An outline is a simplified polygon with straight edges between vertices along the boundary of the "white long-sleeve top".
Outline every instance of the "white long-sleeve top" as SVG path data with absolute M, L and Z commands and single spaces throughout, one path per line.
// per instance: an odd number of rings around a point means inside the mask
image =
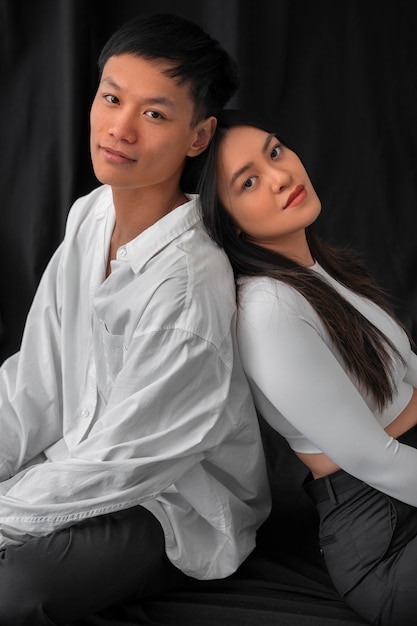
M 347 472 L 379 490 L 407 503 L 417 506 L 417 450 L 402 444 L 385 433 L 384 428 L 395 419 L 410 401 L 413 390 L 417 385 L 417 356 L 411 349 L 406 333 L 383 311 L 373 303 L 347 289 L 328 275 L 319 265 L 315 264 L 311 269 L 327 281 L 380 330 L 388 336 L 404 358 L 405 366 L 399 358 L 394 358 L 394 373 L 397 390 L 392 402 L 381 413 L 370 396 L 362 390 L 355 380 L 346 370 L 342 359 L 332 342 L 326 328 L 313 308 L 302 295 L 293 288 L 273 279 L 261 277 L 240 279 L 239 295 L 238 340 L 243 365 L 249 380 L 258 410 L 269 423 L 286 439 L 293 450 L 303 453 L 324 453 Z
M 206 235 L 200 219 L 197 196 L 170 213 L 119 250 L 109 278 L 105 278 L 106 261 L 115 218 L 111 189 L 104 185 L 76 201 L 69 214 L 65 237 L 44 273 L 27 320 L 20 352 L 5 361 L 0 371 L 0 548 L 26 541 L 30 536 L 41 536 L 85 518 L 141 504 L 160 520 L 165 534 L 168 558 L 181 570 L 197 578 L 223 577 L 233 572 L 254 547 L 256 530 L 269 513 L 270 499 L 259 429 L 250 393 L 235 347 L 235 293 L 232 273 L 225 255 Z

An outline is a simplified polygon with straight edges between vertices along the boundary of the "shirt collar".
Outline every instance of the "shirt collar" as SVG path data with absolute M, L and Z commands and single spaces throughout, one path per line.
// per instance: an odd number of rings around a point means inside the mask
M 135 238 L 123 246 L 125 253 L 123 259 L 125 262 L 129 262 L 134 273 L 138 273 L 149 260 L 175 239 L 201 221 L 201 217 L 198 202 L 198 194 L 187 194 L 186 195 L 189 201 L 179 206 L 160 219 Z M 106 199 L 110 200 L 97 207 L 96 216 L 98 220 L 102 219 L 104 211 L 107 215 L 107 220 L 115 220 L 114 206 L 111 197 L 106 195 Z

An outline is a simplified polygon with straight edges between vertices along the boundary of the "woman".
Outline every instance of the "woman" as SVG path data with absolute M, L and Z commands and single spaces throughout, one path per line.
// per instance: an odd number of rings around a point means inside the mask
M 200 185 L 204 222 L 214 240 L 227 251 L 237 279 L 239 311 L 238 330 L 242 359 L 259 412 L 281 434 L 310 471 L 305 488 L 317 508 L 320 519 L 320 545 L 333 582 L 347 603 L 372 624 L 414 626 L 417 622 L 417 372 L 417 357 L 411 349 L 409 336 L 386 302 L 384 296 L 352 251 L 330 247 L 315 236 L 311 227 L 321 211 L 320 202 L 300 158 L 262 124 L 243 112 L 225 110 L 206 159 Z

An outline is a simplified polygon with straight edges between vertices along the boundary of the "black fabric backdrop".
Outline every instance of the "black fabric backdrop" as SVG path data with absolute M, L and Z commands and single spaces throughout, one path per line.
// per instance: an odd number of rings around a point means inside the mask
M 404 0 L 389 3 L 382 0 L 274 0 L 269 2 L 228 0 L 154 0 L 150 3 L 140 0 L 0 0 L 0 59 L 2 94 L 0 101 L 0 191 L 1 195 L 0 244 L 0 361 L 18 348 L 27 311 L 44 267 L 63 236 L 67 212 L 75 198 L 97 186 L 89 159 L 89 109 L 97 84 L 96 60 L 101 47 L 114 28 L 131 16 L 153 12 L 174 12 L 200 23 L 230 51 L 241 68 L 241 87 L 232 104 L 244 107 L 258 107 L 267 112 L 275 122 L 278 132 L 300 153 L 323 202 L 323 211 L 318 223 L 318 232 L 336 243 L 352 245 L 362 253 L 369 268 L 392 295 L 399 313 L 416 338 L 417 332 L 417 296 L 416 255 L 417 187 L 416 164 L 417 134 L 417 44 L 413 6 Z
M 398 312 L 417 340 L 417 287 L 416 264 L 417 180 L 416 169 L 417 133 L 417 40 L 412 2 L 401 0 L 205 0 L 116 0 L 0 0 L 0 200 L 0 362 L 18 348 L 26 314 L 45 265 L 63 237 L 66 218 L 73 200 L 96 186 L 89 155 L 89 109 L 97 84 L 96 60 L 103 44 L 116 27 L 135 14 L 174 12 L 200 23 L 230 51 L 241 68 L 241 88 L 231 104 L 264 110 L 274 122 L 277 130 L 302 157 L 321 198 L 324 209 L 317 225 L 319 232 L 334 243 L 352 245 L 361 252 L 369 268 L 394 299 Z M 338 599 L 324 571 L 316 543 L 316 521 L 300 487 L 306 470 L 272 431 L 266 434 L 266 447 L 275 502 L 272 514 L 259 533 L 257 548 L 234 579 L 222 582 L 210 581 L 186 593 L 148 603 L 145 609 L 149 617 L 142 620 L 142 606 L 118 607 L 103 616 L 77 622 L 77 626 L 106 626 L 148 624 L 242 626 L 248 624 L 295 626 L 362 624 Z

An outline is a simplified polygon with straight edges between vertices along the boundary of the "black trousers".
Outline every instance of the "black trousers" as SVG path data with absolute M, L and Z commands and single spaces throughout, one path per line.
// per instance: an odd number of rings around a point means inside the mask
M 89 519 L 41 538 L 33 538 L 21 546 L 8 548 L 0 552 L 0 626 L 46 626 L 67 624 L 127 600 L 135 600 L 154 595 L 176 588 L 191 580 L 172 565 L 166 556 L 164 536 L 160 524 L 152 514 L 140 505 L 126 510 Z
M 323 478 L 306 482 L 304 487 L 317 509 L 320 518 L 319 537 L 322 554 L 335 587 L 350 606 L 372 624 L 380 626 L 417 626 L 417 509 L 379 492 L 341 470 Z M 404 443 L 417 448 L 417 426 L 398 439 Z

